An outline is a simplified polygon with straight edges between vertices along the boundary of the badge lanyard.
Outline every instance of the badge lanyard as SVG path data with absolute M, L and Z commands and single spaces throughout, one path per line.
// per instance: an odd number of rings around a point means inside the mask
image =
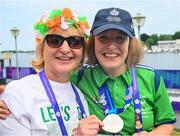
M 54 93 L 51 86 L 49 81 L 45 74 L 45 71 L 44 70 L 40 72 L 39 75 L 42 83 L 46 91 L 47 97 L 48 95 L 49 100 L 51 103 L 53 109 L 55 113 L 56 117 L 58 121 L 58 123 L 62 133 L 62 135 L 68 135 L 63 121 L 61 113 L 59 109 L 59 107 Z M 87 117 L 79 95 L 76 89 L 72 83 L 71 84 L 71 85 L 73 89 L 74 93 L 76 97 L 76 100 L 77 102 L 80 107 L 81 113 L 83 118 L 86 117 Z
M 133 66 L 131 70 L 132 72 L 132 80 L 133 84 L 134 98 L 134 105 L 135 115 L 136 127 L 135 125 L 136 129 L 136 132 L 138 132 L 142 131 L 142 115 L 141 110 L 140 97 L 139 92 L 137 79 L 136 72 L 136 68 L 134 67 Z
M 102 106 L 103 109 L 105 113 L 105 115 L 112 114 L 119 114 L 125 111 L 130 104 L 132 99 L 132 93 L 134 97 L 134 106 L 136 121 L 136 132 L 140 132 L 142 129 L 142 117 L 141 110 L 140 99 L 138 87 L 136 76 L 136 71 L 135 67 L 132 67 L 132 85 L 130 87 L 126 87 L 126 97 L 125 104 L 124 108 L 115 108 L 114 103 L 110 94 L 110 92 L 107 85 L 106 80 L 105 83 L 98 89 L 100 98 L 99 102 Z

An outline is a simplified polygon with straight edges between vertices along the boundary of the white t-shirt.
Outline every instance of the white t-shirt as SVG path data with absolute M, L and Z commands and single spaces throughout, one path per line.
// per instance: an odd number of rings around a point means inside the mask
M 62 135 L 53 109 L 50 102 L 45 90 L 39 77 L 39 75 L 29 75 L 19 80 L 13 81 L 8 84 L 4 93 L 2 94 L 1 99 L 6 103 L 12 114 L 5 120 L 0 120 L 0 135 L 39 135 Z M 76 100 L 76 98 L 70 82 L 66 83 L 58 83 L 53 81 L 49 81 L 51 85 L 60 109 L 68 135 L 72 135 L 72 129 L 76 127 L 78 123 L 81 116 L 79 106 Z M 76 87 L 81 99 L 84 108 L 87 115 L 89 115 L 88 107 L 87 106 L 87 102 L 80 90 Z

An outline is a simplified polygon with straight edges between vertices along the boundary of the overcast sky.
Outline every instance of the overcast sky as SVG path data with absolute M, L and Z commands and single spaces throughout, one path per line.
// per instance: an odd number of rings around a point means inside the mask
M 140 13 L 146 17 L 145 25 L 141 29 L 141 33 L 145 33 L 150 35 L 153 34 L 173 34 L 177 31 L 180 31 L 180 0 L 0 0 L 0 50 L 14 50 L 15 48 L 14 38 L 11 36 L 10 29 L 15 26 L 20 29 L 20 34 L 17 39 L 18 45 L 18 50 L 35 50 L 34 33 L 33 26 L 36 21 L 46 12 L 50 10 L 59 8 L 61 9 L 65 7 L 69 7 L 76 11 L 82 15 L 86 16 L 91 24 L 96 13 L 99 9 L 109 7 L 117 7 L 128 10 L 134 17 L 136 13 Z M 137 35 L 137 29 L 135 29 L 136 33 Z

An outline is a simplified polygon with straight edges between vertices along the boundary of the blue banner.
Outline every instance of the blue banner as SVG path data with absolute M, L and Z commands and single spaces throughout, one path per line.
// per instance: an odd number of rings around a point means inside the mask
M 169 88 L 180 89 L 180 70 L 157 70 L 159 74 L 163 77 L 166 87 Z M 27 75 L 36 73 L 34 69 L 31 67 L 21 67 L 19 68 L 19 72 L 20 78 L 21 78 Z M 6 67 L 6 78 L 11 79 L 16 79 L 16 67 Z M 3 76 L 3 70 L 0 66 L 0 78 L 4 77 Z
M 165 84 L 167 88 L 180 89 L 180 70 L 158 70 L 159 74 L 163 77 Z
M 34 69 L 31 67 L 20 67 L 19 70 L 19 78 L 21 78 L 31 74 L 35 74 L 36 73 Z M 16 67 L 6 67 L 6 78 L 9 79 L 17 79 L 17 74 L 16 76 L 17 70 L 16 72 Z

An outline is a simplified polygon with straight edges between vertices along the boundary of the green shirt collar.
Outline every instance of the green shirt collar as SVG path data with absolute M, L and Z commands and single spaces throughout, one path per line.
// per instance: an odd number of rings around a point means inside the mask
M 130 68 L 124 73 L 123 74 L 116 77 L 113 77 L 113 78 L 107 75 L 99 65 L 97 65 L 94 70 L 93 74 L 94 74 L 93 76 L 97 78 L 95 78 L 97 85 L 98 83 L 98 87 L 101 87 L 105 81 L 110 79 L 111 80 L 117 80 L 122 78 L 126 83 L 128 87 L 129 86 L 130 86 L 132 81 L 131 70 L 131 68 Z

